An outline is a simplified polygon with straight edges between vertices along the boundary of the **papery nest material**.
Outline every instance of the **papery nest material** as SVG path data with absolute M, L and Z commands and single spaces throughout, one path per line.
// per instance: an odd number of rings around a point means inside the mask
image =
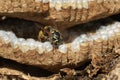
M 24 0 L 26 1 L 20 0 L 11 1 L 13 0 L 5 1 L 7 0 L 1 0 L 0 3 L 1 7 L 0 8 L 0 14 L 1 16 L 14 17 L 21 18 L 25 19 L 39 22 L 46 25 L 53 25 L 58 27 L 58 29 L 64 29 L 69 27 L 73 27 L 71 26 L 82 23 L 86 23 L 86 22 L 102 18 L 119 13 L 120 13 L 120 0 Z

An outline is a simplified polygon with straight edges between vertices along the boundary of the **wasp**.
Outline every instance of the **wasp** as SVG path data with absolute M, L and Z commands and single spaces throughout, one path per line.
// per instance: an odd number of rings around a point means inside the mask
M 60 32 L 58 30 L 51 26 L 44 26 L 46 27 L 41 27 L 38 35 L 38 40 L 43 41 L 41 42 L 50 41 L 53 45 L 53 46 L 57 48 L 59 45 L 63 44 L 63 39 Z

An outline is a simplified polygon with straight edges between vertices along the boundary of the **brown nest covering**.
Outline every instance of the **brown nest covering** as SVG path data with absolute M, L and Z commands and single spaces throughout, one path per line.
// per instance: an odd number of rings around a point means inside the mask
M 49 25 L 53 25 L 56 26 L 56 24 L 58 28 L 61 29 L 67 28 L 77 24 L 83 23 L 98 19 L 106 17 L 114 14 L 118 14 L 120 11 L 120 1 L 118 0 L 110 0 L 112 1 L 106 0 L 70 0 L 72 1 L 66 0 L 50 0 L 52 1 L 46 0 L 24 0 L 26 1 L 20 0 L 8 0 L 10 1 L 5 0 L 1 0 L 0 3 L 1 7 L 0 8 L 0 15 L 4 16 L 15 17 L 21 18 L 25 19 L 39 22 L 43 24 Z
M 120 0 L 98 0 L 77 0 L 69 1 L 65 0 L 65 1 L 61 0 L 55 1 L 56 0 L 51 1 L 47 0 L 24 0 L 26 1 L 20 0 L 0 0 L 0 16 L 1 14 L 0 26 L 0 79 L 5 80 L 14 80 L 12 79 L 19 80 L 119 80 L 120 70 L 120 21 L 119 17 L 120 9 Z M 60 32 L 63 36 L 64 40 L 64 44 L 58 46 L 56 49 L 49 41 L 43 42 L 38 41 L 37 37 L 41 27 L 45 25 L 55 25 Z M 39 27 L 36 26 L 36 23 L 39 23 Z M 115 16 L 109 16 L 113 14 Z

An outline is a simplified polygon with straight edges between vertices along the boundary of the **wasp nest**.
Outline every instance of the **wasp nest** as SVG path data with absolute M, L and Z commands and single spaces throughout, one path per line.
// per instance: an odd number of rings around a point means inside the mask
M 14 66 L 15 70 L 7 67 L 3 64 L 1 65 L 7 68 L 0 68 L 0 77 L 7 80 L 12 78 L 19 79 L 30 79 L 34 80 L 38 79 L 43 80 L 51 80 L 62 79 L 69 80 L 71 79 L 80 80 L 75 77 L 77 76 L 81 79 L 97 79 L 99 80 L 103 78 L 110 79 L 114 78 L 114 73 L 117 77 L 116 80 L 119 78 L 117 73 L 114 71 L 119 70 L 118 66 L 120 58 L 120 22 L 119 15 L 109 17 L 109 18 L 98 20 L 97 19 L 106 17 L 111 15 L 120 13 L 120 0 L 8 0 L 10 1 L 4 0 L 0 0 L 0 13 L 1 17 L 0 26 L 0 57 L 4 59 L 9 59 L 7 63 L 8 64 L 10 63 L 14 65 L 10 60 L 15 61 L 15 65 L 18 64 L 21 66 L 22 70 L 16 69 L 16 67 Z M 62 34 L 64 39 L 64 43 L 55 48 L 51 42 L 49 41 L 42 42 L 37 39 L 40 28 L 45 25 L 53 25 L 57 26 L 58 30 L 60 30 Z M 32 71 L 35 71 L 31 69 L 34 68 L 37 72 L 39 68 L 47 70 L 42 72 L 47 72 L 46 75 L 41 77 L 49 77 L 47 78 L 37 78 L 42 76 L 41 75 L 37 76 L 34 73 L 24 70 L 28 68 Z M 40 23 L 40 25 L 38 28 L 35 24 Z M 53 73 L 57 73 L 55 75 L 51 76 Z M 110 75 L 103 75 L 108 73 Z M 88 62 L 87 67 L 85 64 Z M 80 71 L 75 71 L 74 69 L 78 70 Z M 32 66 L 32 68 L 27 67 Z M 27 64 L 25 67 L 23 66 Z M 30 73 L 30 75 L 26 74 Z M 95 75 L 99 75 L 95 77 Z M 83 67 L 80 66 L 85 66 Z M 9 72 L 11 73 L 6 73 Z

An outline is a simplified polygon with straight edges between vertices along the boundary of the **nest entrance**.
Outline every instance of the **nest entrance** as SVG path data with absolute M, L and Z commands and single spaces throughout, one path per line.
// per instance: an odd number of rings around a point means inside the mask
M 4 20 L 1 20 L 0 23 L 0 30 L 10 31 L 14 32 L 17 37 L 20 38 L 24 38 L 26 39 L 31 38 L 37 40 L 38 40 L 38 34 L 40 30 L 40 28 L 36 26 L 34 22 L 21 19 L 15 18 L 8 18 Z M 86 24 L 77 25 L 67 29 L 63 31 L 59 31 L 62 33 L 65 43 L 71 43 L 76 37 L 81 35 L 83 34 L 94 33 L 99 29 L 101 25 L 106 25 L 108 22 L 108 24 L 112 24 L 112 19 L 100 19 L 102 20 L 93 21 Z M 40 27 L 43 27 L 43 25 L 40 25 Z M 113 20 L 115 17 L 117 16 L 113 17 Z M 117 20 L 119 20 L 118 18 Z M 72 39 L 71 37 L 72 35 Z

